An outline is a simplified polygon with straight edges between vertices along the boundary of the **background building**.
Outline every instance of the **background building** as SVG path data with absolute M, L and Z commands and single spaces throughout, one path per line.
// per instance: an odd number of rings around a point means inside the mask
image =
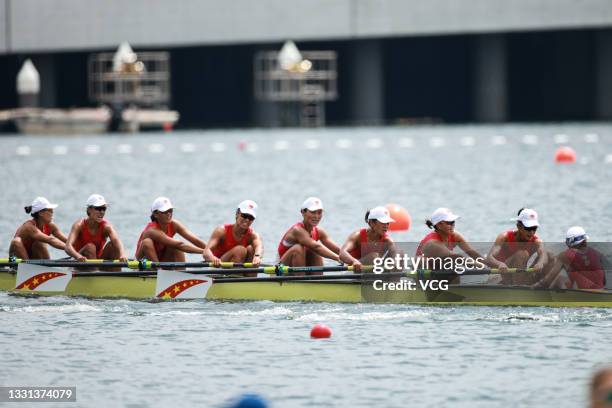
M 293 39 L 301 50 L 335 50 L 338 66 L 338 99 L 326 103 L 327 124 L 374 124 L 419 121 L 472 122 L 612 120 L 612 3 L 608 0 L 426 0 L 319 0 L 288 2 L 278 0 L 174 1 L 164 0 L 105 1 L 61 0 L 0 0 L 0 109 L 18 105 L 14 79 L 25 58 L 31 58 L 41 74 L 41 105 L 51 107 L 92 106 L 88 97 L 87 63 L 90 53 L 113 50 L 125 40 L 137 51 L 162 50 L 171 52 L 171 107 L 181 112 L 181 127 L 239 127 L 271 124 L 265 102 L 255 100 L 253 60 L 259 51 L 279 50 L 285 40 Z

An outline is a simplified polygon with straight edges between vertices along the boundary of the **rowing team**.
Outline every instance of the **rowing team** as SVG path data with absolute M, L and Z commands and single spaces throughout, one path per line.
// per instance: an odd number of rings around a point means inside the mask
M 459 217 L 446 208 L 438 208 L 425 223 L 432 231 L 421 240 L 415 254 L 425 260 L 440 259 L 457 259 L 465 256 L 454 251 L 457 246 L 469 257 L 501 272 L 501 284 L 532 285 L 536 287 L 572 287 L 596 289 L 605 287 L 604 259 L 600 253 L 587 245 L 588 236 L 582 227 L 572 227 L 566 233 L 566 243 L 569 248 L 556 256 L 545 249 L 543 243 L 535 234 L 539 225 L 537 212 L 527 208 L 519 210 L 516 220 L 516 229 L 500 233 L 488 255 L 483 258 L 455 228 L 455 222 Z M 151 207 L 150 221 L 145 227 L 138 240 L 135 258 L 158 262 L 185 262 L 185 253 L 201 254 L 204 260 L 218 266 L 223 262 L 250 262 L 256 267 L 261 264 L 263 253 L 262 238 L 251 227 L 257 216 L 258 205 L 252 200 L 241 201 L 236 210 L 234 222 L 215 227 L 207 243 L 199 238 L 184 225 L 173 217 L 173 205 L 168 197 L 157 197 Z M 398 250 L 388 232 L 390 223 L 394 221 L 386 207 L 378 206 L 366 212 L 365 219 L 367 226 L 351 233 L 341 248 L 319 225 L 323 216 L 323 204 L 319 198 L 309 197 L 301 205 L 301 219 L 288 229 L 278 245 L 278 262 L 291 267 L 323 266 L 323 258 L 353 266 L 354 272 L 360 272 L 363 265 L 372 265 L 375 258 L 397 256 Z M 76 220 L 67 238 L 52 221 L 54 209 L 59 205 L 50 203 L 45 197 L 37 197 L 25 210 L 33 217 L 18 228 L 10 244 L 9 255 L 23 259 L 50 259 L 46 244 L 64 251 L 79 262 L 89 259 L 117 259 L 127 262 L 127 256 L 119 236 L 105 217 L 108 205 L 104 197 L 94 193 L 86 201 L 86 217 Z M 503 274 L 510 268 L 527 268 L 529 265 L 535 273 L 523 273 Z M 565 279 L 560 272 L 566 270 L 569 279 Z M 174 238 L 177 234 L 188 242 Z

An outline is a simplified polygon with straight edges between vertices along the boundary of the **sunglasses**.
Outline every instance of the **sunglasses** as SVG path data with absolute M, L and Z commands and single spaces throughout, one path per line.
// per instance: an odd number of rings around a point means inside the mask
M 163 215 L 171 214 L 173 213 L 173 209 L 169 209 L 165 211 L 160 211 L 158 210 L 154 211 L 160 214 L 165 214 Z
M 249 214 L 240 213 L 240 215 L 241 217 L 250 221 L 254 221 L 255 219 L 256 218 Z
M 107 208 L 106 206 L 93 206 L 89 207 L 92 208 L 97 211 L 100 212 L 104 212 L 108 209 Z
M 537 226 L 527 227 L 523 226 L 523 229 L 526 231 L 532 232 L 536 232 L 538 228 Z
M 455 221 L 441 221 L 444 223 L 448 225 L 453 226 L 455 225 Z

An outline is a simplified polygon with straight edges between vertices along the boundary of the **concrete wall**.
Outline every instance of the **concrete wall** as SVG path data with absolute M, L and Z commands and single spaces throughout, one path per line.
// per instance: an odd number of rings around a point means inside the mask
M 31 0 L 0 0 L 0 53 L 57 52 L 72 50 L 114 49 L 120 41 L 128 41 L 135 47 L 167 47 L 197 45 L 280 42 L 288 39 L 301 40 L 346 39 L 437 34 L 500 32 L 612 26 L 612 5 L 610 0 L 346 0 L 235 0 L 213 1 L 189 0 L 55 0 L 51 1 Z

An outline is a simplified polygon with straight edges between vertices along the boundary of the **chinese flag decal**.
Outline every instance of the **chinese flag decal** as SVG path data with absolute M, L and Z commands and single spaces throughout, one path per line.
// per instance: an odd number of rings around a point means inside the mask
M 35 290 L 37 287 L 46 282 L 56 278 L 66 276 L 66 273 L 54 272 L 44 272 L 31 277 L 20 284 L 14 289 Z
M 198 279 L 187 279 L 189 280 L 184 280 L 174 283 L 158 293 L 155 297 L 169 299 L 174 299 L 186 290 L 193 287 L 197 285 L 203 284 L 208 282 L 208 280 Z

